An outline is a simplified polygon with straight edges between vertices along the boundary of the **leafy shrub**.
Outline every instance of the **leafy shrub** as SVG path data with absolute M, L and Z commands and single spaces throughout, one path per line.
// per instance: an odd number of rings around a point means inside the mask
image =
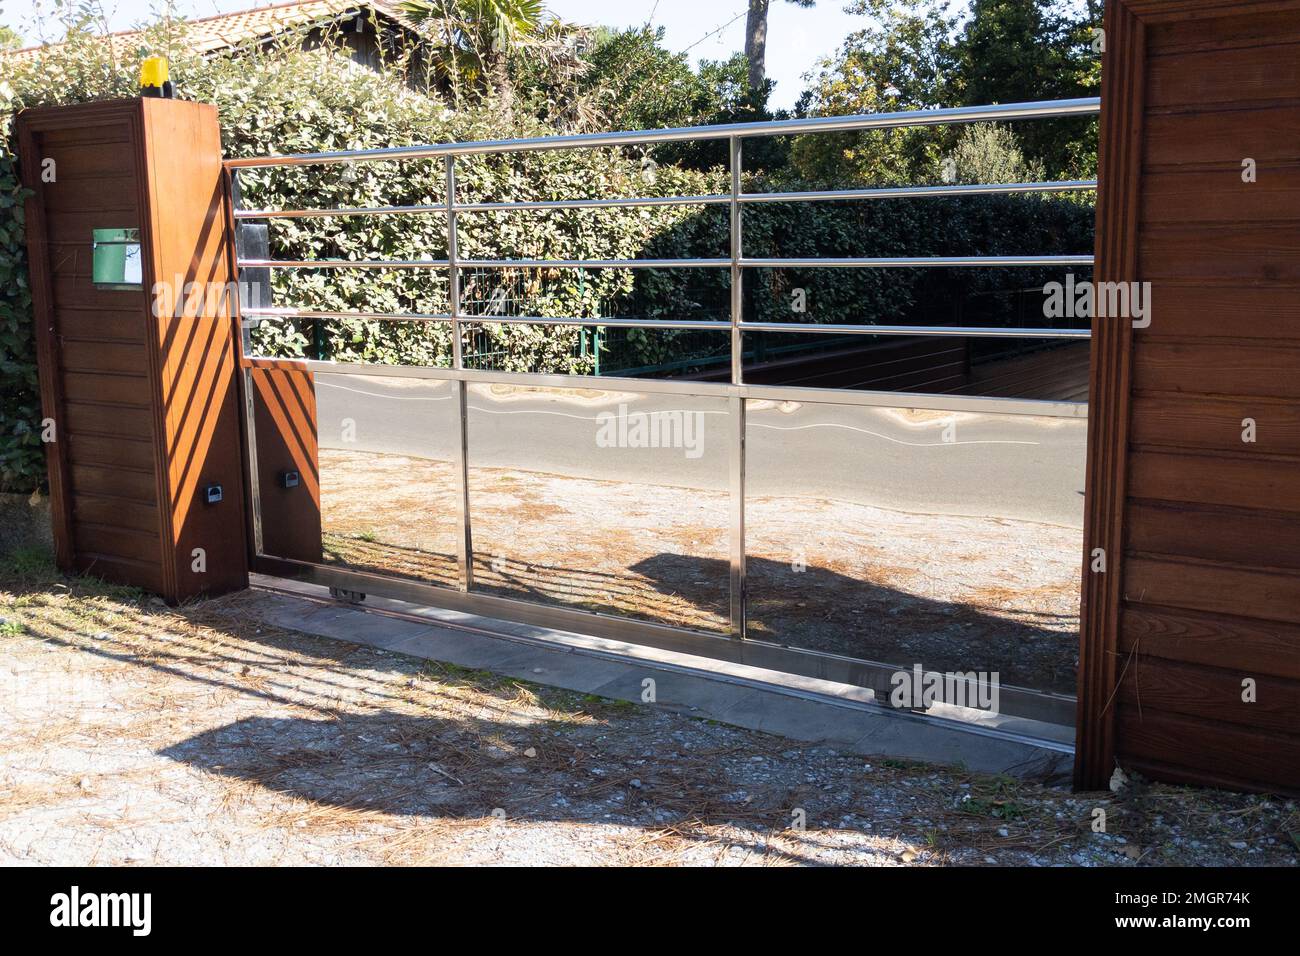
M 23 248 L 21 199 L 12 154 L 12 118 L 21 107 L 135 96 L 137 63 L 147 53 L 168 54 L 181 95 L 218 105 L 225 155 L 235 157 L 546 135 L 557 131 L 542 118 L 481 102 L 452 113 L 437 97 L 413 90 L 399 60 L 378 75 L 323 47 L 303 52 L 295 42 L 203 59 L 185 52 L 184 24 L 162 22 L 141 36 L 137 51 L 114 50 L 78 29 L 38 60 L 6 63 L 0 101 L 0 488 L 27 492 L 43 478 L 31 312 Z M 748 257 L 832 257 L 1085 252 L 1091 245 L 1091 206 L 1083 201 L 1040 196 L 994 196 L 963 199 L 746 206 L 743 249 Z M 654 206 L 562 211 L 461 213 L 458 218 L 459 255 L 465 259 L 595 259 L 725 257 L 729 255 L 726 207 Z M 461 306 L 468 313 L 559 317 L 725 318 L 729 311 L 728 269 L 596 270 L 522 268 L 465 272 Z M 745 318 L 767 321 L 866 323 L 928 318 L 945 297 L 1045 279 L 1042 270 L 842 270 L 821 268 L 746 271 Z M 458 199 L 483 202 L 709 194 L 727 192 L 730 178 L 722 168 L 680 168 L 628 150 L 580 149 L 497 154 L 457 160 Z M 265 209 L 444 203 L 444 166 L 439 159 L 244 170 L 239 177 L 244 207 Z M 270 321 L 256 329 L 255 344 L 263 354 L 316 356 L 344 361 L 449 365 L 449 328 L 439 323 L 388 323 L 357 318 L 319 324 Z M 446 256 L 445 217 L 434 215 L 270 220 L 271 258 L 440 259 Z M 448 307 L 445 270 L 274 270 L 271 281 L 276 304 L 332 311 L 444 313 Z M 511 371 L 591 372 L 596 360 L 581 329 L 484 324 L 472 342 L 496 367 Z M 869 180 L 893 181 L 917 162 L 932 162 L 931 143 L 863 134 L 840 144 L 855 151 L 847 166 Z M 794 170 L 747 175 L 745 190 L 791 190 L 841 184 L 845 163 L 799 142 L 793 143 Z M 630 332 L 618 338 L 618 368 L 652 365 L 707 352 L 693 332 Z M 791 315 L 790 290 L 805 288 L 809 311 Z
M 0 487 L 28 491 L 43 477 L 38 430 L 39 408 L 13 126 L 17 111 L 31 106 L 95 101 L 136 95 L 138 62 L 153 52 L 168 55 L 180 95 L 218 105 L 225 156 L 234 157 L 544 135 L 557 131 L 534 117 L 513 112 L 509 121 L 488 101 L 453 113 L 435 97 L 408 87 L 400 60 L 381 74 L 358 67 L 326 45 L 304 52 L 292 38 L 269 49 L 202 58 L 186 53 L 183 23 L 162 23 L 143 34 L 135 51 L 116 50 L 77 28 L 38 59 L 7 62 L 0 100 L 0 371 L 5 388 L 0 414 Z M 458 166 L 460 199 L 497 201 L 708 192 L 722 177 L 667 168 L 646 176 L 639 158 L 620 151 L 565 150 L 460 160 Z M 691 214 L 675 206 L 640 210 L 595 210 L 566 213 L 465 214 L 459 222 L 462 258 L 632 258 L 655 235 Z M 442 162 L 425 160 L 247 170 L 239 176 L 244 204 L 251 208 L 442 204 L 445 198 Z M 446 256 L 445 221 L 441 214 L 400 217 L 348 217 L 325 220 L 270 220 L 272 258 L 438 259 Z M 335 360 L 446 365 L 451 354 L 449 329 L 438 323 L 391 323 L 351 318 L 317 329 L 276 321 L 256 329 L 256 346 L 267 355 L 319 354 Z M 272 284 L 275 303 L 331 311 L 446 312 L 446 270 L 339 270 L 274 270 Z M 595 317 L 610 298 L 631 290 L 629 270 L 520 270 L 469 277 L 466 306 L 491 301 L 493 286 L 514 283 L 526 290 L 514 311 L 529 315 Z M 485 325 L 480 337 L 505 369 L 567 372 L 589 372 L 594 360 L 579 347 L 579 329 Z
M 40 408 L 35 357 L 34 329 L 31 317 L 31 298 L 27 276 L 24 237 L 23 201 L 25 194 L 20 186 L 12 155 L 0 149 L 0 397 L 0 491 L 29 491 L 40 484 L 45 476 L 39 430 Z

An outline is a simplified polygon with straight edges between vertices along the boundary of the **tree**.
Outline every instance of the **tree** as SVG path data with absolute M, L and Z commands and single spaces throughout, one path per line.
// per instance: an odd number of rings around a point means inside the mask
M 884 186 L 905 185 L 934 178 L 937 169 L 940 151 L 935 127 L 905 127 L 896 129 L 806 134 L 794 137 L 790 150 L 790 164 L 794 173 L 803 180 L 828 186 Z M 890 111 L 891 105 L 877 86 L 877 80 L 860 59 L 847 55 L 836 61 L 827 61 L 800 103 L 800 113 L 813 116 L 855 115 Z
M 561 56 L 572 47 L 571 38 L 577 30 L 547 15 L 542 0 L 403 0 L 399 7 L 412 19 L 429 27 L 433 45 L 433 69 L 449 81 L 458 100 L 462 85 L 495 95 L 506 110 L 510 109 L 515 95 L 509 69 L 511 57 L 526 51 L 544 58 Z
M 956 89 L 960 84 L 957 72 L 958 63 L 953 40 L 959 19 L 950 0 L 855 0 L 845 9 L 850 14 L 871 17 L 872 25 L 848 36 L 841 48 L 840 59 L 852 63 L 875 88 L 881 99 L 894 103 L 893 108 L 921 109 L 952 105 L 957 99 Z
M 955 183 L 972 184 L 1030 182 L 1044 179 L 1043 167 L 1036 161 L 1026 160 L 1011 129 L 996 123 L 975 123 L 962 128 L 953 149 L 945 159 L 945 178 Z
M 744 54 L 748 65 L 748 85 L 750 90 L 756 92 L 763 88 L 766 82 L 765 69 L 765 61 L 768 14 L 771 0 L 749 0 L 747 16 Z M 814 6 L 816 0 L 786 0 L 805 9 Z
M 846 9 L 853 14 L 872 17 L 872 25 L 848 36 L 835 57 L 822 61 L 809 89 L 802 95 L 796 110 L 799 115 L 851 115 L 948 105 L 957 81 L 953 38 L 957 22 L 945 0 L 857 0 Z M 809 135 L 797 138 L 791 148 L 791 161 L 797 173 L 807 179 L 829 184 L 898 185 L 935 179 L 941 153 L 954 142 L 955 134 L 941 127 L 915 127 L 893 130 Z
M 1091 21 L 1087 12 L 1079 21 L 1060 11 L 1060 4 L 1047 0 L 972 0 L 971 17 L 956 44 L 964 103 L 971 105 L 1093 96 L 1099 91 L 1100 61 L 1091 48 Z M 1041 160 L 1049 176 L 1086 174 L 1095 164 L 1095 121 L 1089 118 L 1016 123 L 1015 134 L 1027 156 Z M 1094 143 L 1081 151 L 1079 144 Z
M 685 54 L 670 51 L 663 46 L 664 28 L 643 27 L 620 30 L 604 29 L 597 34 L 591 50 L 583 57 L 588 67 L 579 81 L 579 92 L 593 99 L 603 125 L 609 129 L 643 129 L 688 126 L 705 122 L 715 111 L 715 101 L 700 76 L 691 67 Z
M 9 27 L 4 25 L 0 25 L 0 50 L 14 50 L 24 47 L 24 42 L 22 37 Z
M 668 50 L 662 43 L 664 30 L 647 27 L 600 31 L 583 61 L 587 67 L 578 82 L 578 95 L 591 104 L 598 123 L 603 129 L 649 129 L 730 123 L 772 118 L 766 107 L 767 87 L 754 94 L 747 86 L 747 62 L 740 52 L 725 60 L 703 60 L 694 71 L 685 54 Z M 649 150 L 656 161 L 702 170 L 728 163 L 728 145 L 725 139 L 661 144 Z M 785 144 L 775 138 L 753 139 L 745 144 L 745 168 L 753 170 L 783 163 Z
M 1100 60 L 1092 51 L 1092 21 L 1085 10 L 1075 20 L 1063 4 L 1049 0 L 973 0 L 969 7 L 946 0 L 854 0 L 847 11 L 871 18 L 871 25 L 848 36 L 835 57 L 822 62 L 812 85 L 799 102 L 798 113 L 825 115 L 1059 99 L 1095 95 L 1099 87 Z M 939 157 L 953 154 L 962 128 L 954 126 L 911 130 L 900 136 L 842 134 L 826 137 L 822 146 L 810 138 L 793 152 L 801 171 L 821 179 L 884 182 L 906 174 L 922 180 L 934 177 Z M 1041 169 L 1047 178 L 1089 178 L 1096 170 L 1096 122 L 1090 117 L 1017 122 L 1009 128 L 1024 169 Z M 985 147 L 1009 147 L 1005 133 L 980 143 Z

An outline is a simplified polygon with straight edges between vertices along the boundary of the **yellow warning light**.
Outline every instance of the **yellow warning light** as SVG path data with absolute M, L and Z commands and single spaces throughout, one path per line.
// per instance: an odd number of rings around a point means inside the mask
M 141 65 L 140 78 L 140 85 L 143 90 L 147 91 L 151 88 L 161 91 L 167 83 L 169 78 L 168 71 L 168 60 L 164 57 L 156 56 L 145 59 Z

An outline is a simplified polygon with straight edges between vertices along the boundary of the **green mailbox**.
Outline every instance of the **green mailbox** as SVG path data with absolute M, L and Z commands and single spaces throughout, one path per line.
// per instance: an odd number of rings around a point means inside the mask
M 93 229 L 93 250 L 92 281 L 96 287 L 108 289 L 137 290 L 143 288 L 143 282 L 139 230 L 135 228 Z

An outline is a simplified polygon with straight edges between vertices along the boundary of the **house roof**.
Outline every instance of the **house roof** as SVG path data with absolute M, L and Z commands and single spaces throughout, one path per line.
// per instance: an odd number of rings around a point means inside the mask
M 292 0 L 287 2 L 186 21 L 185 44 L 195 53 L 206 54 L 237 46 L 248 41 L 261 40 L 307 25 L 336 20 L 365 11 L 370 10 L 413 31 L 414 25 L 391 0 Z M 133 52 L 136 41 L 143 34 L 139 31 L 124 31 L 108 35 L 108 40 L 123 54 Z M 10 52 L 6 56 L 27 59 L 36 57 L 48 46 L 36 46 Z

